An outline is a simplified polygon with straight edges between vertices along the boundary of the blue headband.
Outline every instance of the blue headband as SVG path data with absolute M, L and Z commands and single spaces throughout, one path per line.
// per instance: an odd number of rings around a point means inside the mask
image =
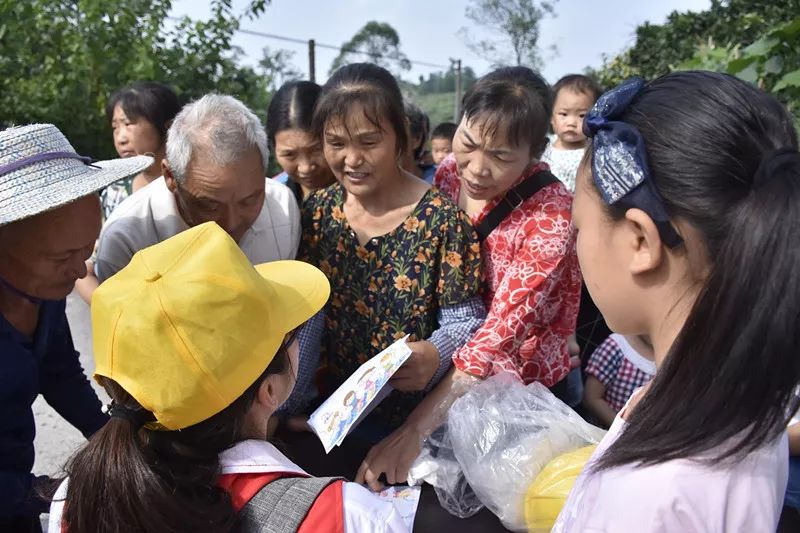
M 681 244 L 682 240 L 671 223 L 662 199 L 651 178 L 644 141 L 638 130 L 631 125 L 621 121 L 620 118 L 633 100 L 639 95 L 646 85 L 642 78 L 632 78 L 614 89 L 603 94 L 585 118 L 583 125 L 584 134 L 592 139 L 592 172 L 594 181 L 604 201 L 609 205 L 640 209 L 649 215 L 658 229 L 662 241 L 671 248 Z

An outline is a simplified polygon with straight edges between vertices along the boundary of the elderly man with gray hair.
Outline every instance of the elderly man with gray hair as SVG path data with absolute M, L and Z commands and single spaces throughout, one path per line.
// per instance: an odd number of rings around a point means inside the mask
M 268 161 L 266 133 L 258 118 L 242 103 L 231 96 L 210 94 L 185 106 L 175 119 L 168 132 L 165 158 L 162 164 L 163 176 L 128 198 L 117 208 L 105 223 L 98 243 L 95 273 L 101 283 L 127 265 L 137 251 L 167 239 L 202 222 L 215 221 L 234 239 L 251 262 L 255 264 L 295 257 L 300 239 L 300 220 L 298 207 L 290 190 L 285 186 L 265 177 Z

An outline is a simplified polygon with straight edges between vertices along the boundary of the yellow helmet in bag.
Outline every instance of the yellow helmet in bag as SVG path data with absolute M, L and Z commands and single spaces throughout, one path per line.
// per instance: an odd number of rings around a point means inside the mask
M 526 494 L 524 508 L 526 524 L 529 532 L 550 532 L 578 476 L 595 450 L 597 445 L 590 445 L 561 455 L 553 459 L 544 467 L 530 486 Z

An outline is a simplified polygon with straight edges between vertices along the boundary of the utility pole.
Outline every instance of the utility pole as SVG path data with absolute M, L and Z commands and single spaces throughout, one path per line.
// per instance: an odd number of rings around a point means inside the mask
M 455 66 L 455 96 L 454 109 L 453 122 L 458 123 L 460 119 L 461 109 L 461 101 L 462 83 L 461 60 L 457 59 L 458 60 L 451 60 Z
M 311 82 L 315 82 L 315 39 L 309 39 L 308 42 L 309 66 L 309 79 Z

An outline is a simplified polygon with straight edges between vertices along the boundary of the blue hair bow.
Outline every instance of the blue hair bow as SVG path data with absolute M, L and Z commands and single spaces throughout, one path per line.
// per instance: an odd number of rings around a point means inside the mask
M 671 249 L 683 241 L 672 225 L 662 199 L 651 178 L 644 141 L 640 133 L 635 127 L 620 120 L 621 116 L 646 85 L 642 78 L 632 78 L 601 96 L 584 119 L 583 128 L 584 134 L 592 139 L 592 172 L 594 181 L 604 201 L 609 205 L 617 205 L 627 208 L 638 208 L 647 213 L 657 226 L 662 241 Z

